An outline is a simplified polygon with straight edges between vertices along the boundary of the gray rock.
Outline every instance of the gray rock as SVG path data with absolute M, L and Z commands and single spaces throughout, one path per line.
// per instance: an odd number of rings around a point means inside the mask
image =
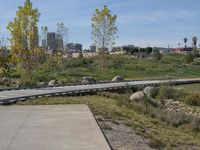
M 143 91 L 145 95 L 146 93 L 146 95 L 149 99 L 152 95 L 152 93 L 155 89 L 155 87 L 148 87 L 150 86 L 146 87 Z
M 119 82 L 124 81 L 124 78 L 123 77 L 118 75 L 119 76 L 115 76 L 112 80 L 112 82 Z
M 96 80 L 91 77 L 83 77 L 83 78 L 81 82 L 81 83 L 86 84 L 92 83 L 96 83 Z
M 48 85 L 51 86 L 56 85 L 56 80 L 53 80 L 49 81 Z
M 40 82 L 36 84 L 38 85 L 36 86 L 44 86 L 48 84 L 45 82 Z
M 146 98 L 146 96 L 143 91 L 138 91 L 140 92 L 137 92 L 130 96 L 130 100 L 134 101 L 135 100 L 141 100 L 145 98 Z

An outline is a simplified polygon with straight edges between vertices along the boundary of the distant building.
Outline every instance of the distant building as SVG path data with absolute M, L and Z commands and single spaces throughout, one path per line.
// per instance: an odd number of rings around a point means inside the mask
M 189 47 L 187 48 L 172 48 L 171 51 L 172 53 L 176 53 L 187 54 L 193 52 L 193 48 Z
M 82 52 L 82 44 L 74 43 L 68 43 L 67 46 L 68 53 Z
M 122 46 L 117 46 L 112 48 L 111 53 L 112 54 L 132 54 L 140 52 L 139 51 L 139 47 L 135 47 L 134 45 L 124 45 Z
M 97 52 L 83 52 L 82 54 L 84 58 L 94 57 L 99 55 L 99 53 Z
M 103 51 L 103 46 L 102 48 L 98 48 L 98 51 L 101 52 Z M 105 52 L 108 52 L 109 50 L 106 46 L 104 49 Z
M 125 45 L 123 46 L 122 47 L 122 51 L 126 52 L 128 54 L 132 54 L 140 52 L 139 51 L 139 47 L 135 47 L 134 45 Z
M 47 44 L 47 48 L 48 52 L 50 50 L 55 50 L 56 48 L 56 43 L 57 45 L 56 40 L 56 33 L 52 32 L 48 32 L 50 33 L 47 33 L 47 41 L 46 39 Z
M 90 47 L 90 52 L 96 52 L 96 46 L 92 45 Z
M 48 40 L 44 39 L 42 41 L 42 48 L 46 49 L 47 47 L 47 41 Z
M 82 44 L 77 44 L 76 42 L 75 46 L 75 50 L 79 50 L 82 51 Z
M 166 54 L 170 53 L 170 49 L 169 48 L 157 47 L 153 47 L 153 49 L 157 49 L 161 54 Z
M 64 45 L 63 42 L 64 44 L 62 37 L 59 35 L 53 32 L 49 32 L 48 34 L 47 32 L 47 36 L 45 40 L 44 38 L 42 41 L 42 47 L 46 49 L 48 51 L 46 52 L 52 53 L 53 51 L 56 52 L 54 51 L 59 51 L 64 49 Z
M 111 52 L 117 52 L 122 51 L 122 47 L 120 46 L 116 46 L 112 48 Z

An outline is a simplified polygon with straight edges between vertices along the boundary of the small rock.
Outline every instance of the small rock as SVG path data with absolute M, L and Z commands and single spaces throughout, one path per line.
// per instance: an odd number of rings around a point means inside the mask
M 50 81 L 49 81 L 48 85 L 51 86 L 52 86 L 56 84 L 56 80 L 52 80 Z
M 91 77 L 83 77 L 83 78 L 81 82 L 81 83 L 86 84 L 92 83 L 96 83 L 96 80 Z
M 39 86 L 44 86 L 48 84 L 45 82 L 40 82 L 36 85 Z
M 112 82 L 120 82 L 124 81 L 124 78 L 123 77 L 118 75 L 119 76 L 115 76 L 112 80 Z

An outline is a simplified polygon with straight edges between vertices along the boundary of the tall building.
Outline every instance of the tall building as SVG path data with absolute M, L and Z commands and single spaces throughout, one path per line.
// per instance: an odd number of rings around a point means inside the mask
M 47 33 L 47 50 L 55 50 L 56 48 L 56 33 L 52 32 L 48 32 L 50 33 Z
M 42 47 L 46 49 L 47 51 L 56 50 L 63 50 L 64 48 L 63 40 L 61 36 L 53 32 L 49 32 L 48 34 L 47 32 L 47 36 L 45 40 L 44 38 L 42 41 Z
M 47 47 L 47 40 L 46 39 L 42 39 L 42 46 L 45 50 Z

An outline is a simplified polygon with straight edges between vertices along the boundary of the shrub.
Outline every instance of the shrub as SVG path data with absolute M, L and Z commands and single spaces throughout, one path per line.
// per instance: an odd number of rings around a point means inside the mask
M 175 99 L 176 100 L 184 96 L 186 94 L 182 92 L 178 90 L 177 90 L 170 86 L 161 86 L 158 91 L 157 99 L 158 98 L 163 100 L 164 99 Z
M 154 49 L 153 52 L 152 56 L 154 61 L 158 61 L 162 59 L 163 55 L 160 53 L 158 49 Z
M 155 98 L 157 97 L 155 96 L 157 96 L 159 92 L 159 88 L 152 88 L 150 95 L 150 97 Z
M 149 99 L 145 99 L 138 101 L 129 101 L 130 91 L 129 93 L 121 94 L 112 93 L 104 92 L 100 92 L 102 93 L 98 93 L 98 95 L 103 96 L 109 98 L 116 99 L 118 105 L 121 106 L 123 105 L 127 107 L 132 109 L 137 112 L 140 113 L 147 115 L 153 118 L 156 118 L 161 121 L 165 122 L 169 125 L 173 127 L 179 127 L 183 125 L 189 125 L 193 131 L 197 131 L 200 132 L 200 119 L 188 115 L 183 112 L 170 111 L 157 106 L 153 101 Z M 156 147 L 158 146 L 156 141 L 152 141 L 152 147 Z
M 157 138 L 159 137 L 153 136 L 150 137 L 150 142 L 149 143 L 150 147 L 158 149 L 162 149 L 167 145 L 162 141 L 164 140 Z
M 193 62 L 195 57 L 194 54 L 190 53 L 186 54 L 188 55 L 185 55 L 184 59 L 185 63 L 189 63 Z
M 200 118 L 197 118 L 193 119 L 193 120 L 191 124 L 191 128 L 192 126 L 193 131 L 197 131 L 200 132 Z
M 187 95 L 184 100 L 186 104 L 188 104 L 194 106 L 200 106 L 200 93 L 192 93 L 194 94 Z

